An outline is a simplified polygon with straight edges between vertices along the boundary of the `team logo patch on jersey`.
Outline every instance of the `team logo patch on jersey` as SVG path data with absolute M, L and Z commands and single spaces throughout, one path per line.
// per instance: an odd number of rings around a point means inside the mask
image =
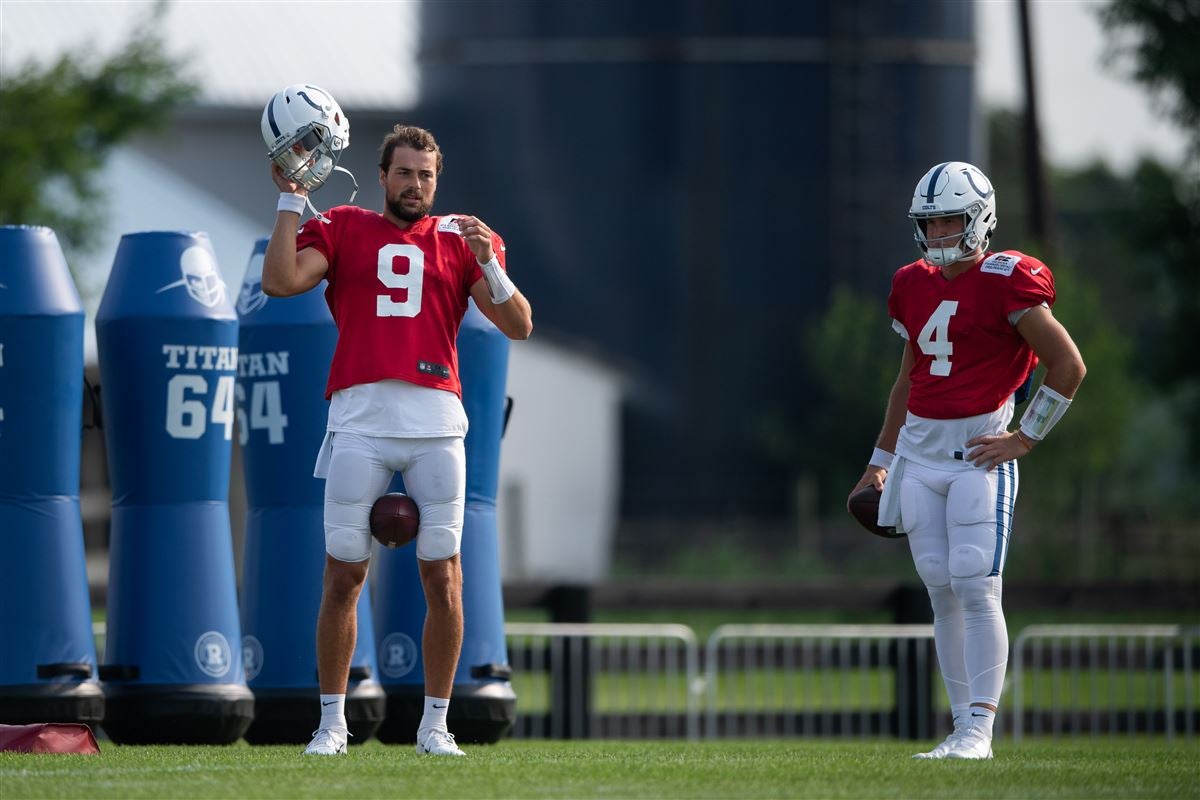
M 440 232 L 448 232 L 461 235 L 461 231 L 458 217 L 445 217 L 439 222 L 437 230 Z
M 418 371 L 424 374 L 433 375 L 446 379 L 450 378 L 450 372 L 447 366 L 430 362 L 419 360 L 417 364 Z
M 1011 276 L 1016 266 L 1021 259 L 1017 256 L 1003 253 L 999 253 L 990 257 L 982 264 L 981 269 L 982 272 L 994 273 L 1006 276 Z

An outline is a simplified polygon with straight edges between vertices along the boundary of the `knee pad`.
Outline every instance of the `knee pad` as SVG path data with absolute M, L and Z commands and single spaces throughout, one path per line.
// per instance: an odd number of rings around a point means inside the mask
M 324 524 L 326 552 L 336 560 L 346 562 L 358 562 L 368 559 L 370 554 L 371 538 L 369 531 L 369 507 L 332 500 L 327 496 L 325 503 Z
M 955 579 L 965 579 L 988 576 L 992 566 L 992 555 L 986 552 L 978 546 L 970 544 L 963 544 L 952 548 L 949 555 L 949 575 Z
M 370 536 L 368 532 L 342 526 L 326 525 L 325 530 L 326 552 L 336 560 L 344 562 L 362 562 L 370 557 Z
M 916 570 L 926 587 L 932 589 L 949 586 L 951 582 L 951 574 L 945 559 L 938 555 L 929 554 L 920 556 L 915 559 Z
M 968 578 L 952 578 L 952 589 L 966 613 L 982 611 L 992 607 L 999 608 L 1001 589 L 1001 579 L 996 576 L 980 576 Z
M 450 558 L 457 554 L 460 549 L 461 531 L 456 532 L 446 527 L 431 527 L 427 528 L 423 526 L 417 537 L 417 557 L 424 561 L 438 561 Z
M 454 500 L 449 502 L 431 503 L 421 503 L 421 522 L 416 540 L 417 556 L 421 561 L 438 561 L 450 558 L 460 552 L 464 512 L 464 502 Z

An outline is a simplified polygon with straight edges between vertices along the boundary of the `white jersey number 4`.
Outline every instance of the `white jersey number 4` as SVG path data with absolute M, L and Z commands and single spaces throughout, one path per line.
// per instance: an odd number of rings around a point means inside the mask
M 952 365 L 950 358 L 953 353 L 953 343 L 949 341 L 948 328 L 952 316 L 957 312 L 958 301 L 943 300 L 920 331 L 917 342 L 924 354 L 933 357 L 930 367 L 930 375 L 944 377 L 950 374 Z

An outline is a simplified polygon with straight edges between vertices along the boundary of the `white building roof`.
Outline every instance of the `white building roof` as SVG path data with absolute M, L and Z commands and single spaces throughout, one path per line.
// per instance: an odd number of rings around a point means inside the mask
M 418 0 L 382 2 L 328 2 L 324 0 L 281 2 L 273 0 L 189 0 L 167 3 L 162 19 L 152 25 L 161 35 L 171 56 L 188 58 L 188 74 L 200 85 L 202 105 L 261 108 L 275 91 L 294 83 L 312 83 L 329 91 L 343 107 L 359 109 L 408 109 L 417 103 L 418 74 L 415 60 L 419 30 Z M 108 0 L 0 0 L 0 83 L 28 61 L 46 65 L 65 52 L 104 58 L 119 51 L 137 28 L 151 20 L 155 3 Z

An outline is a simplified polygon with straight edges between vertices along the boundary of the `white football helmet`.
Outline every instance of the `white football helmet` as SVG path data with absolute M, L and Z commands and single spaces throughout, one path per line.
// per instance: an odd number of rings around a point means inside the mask
M 978 250 L 986 249 L 997 223 L 994 187 L 984 173 L 973 165 L 963 162 L 945 162 L 932 167 L 920 180 L 915 189 L 909 213 L 915 232 L 914 237 L 926 261 L 936 266 L 945 266 L 965 258 Z M 964 220 L 963 234 L 931 240 L 926 237 L 926 221 L 932 218 L 961 215 Z M 954 246 L 946 246 L 954 239 Z
M 350 134 L 348 119 L 336 101 L 324 90 L 309 84 L 295 84 L 279 91 L 266 103 L 261 120 L 261 131 L 268 148 L 268 157 L 280 167 L 285 176 L 311 192 L 320 187 L 332 174 L 343 150 L 348 147 Z

